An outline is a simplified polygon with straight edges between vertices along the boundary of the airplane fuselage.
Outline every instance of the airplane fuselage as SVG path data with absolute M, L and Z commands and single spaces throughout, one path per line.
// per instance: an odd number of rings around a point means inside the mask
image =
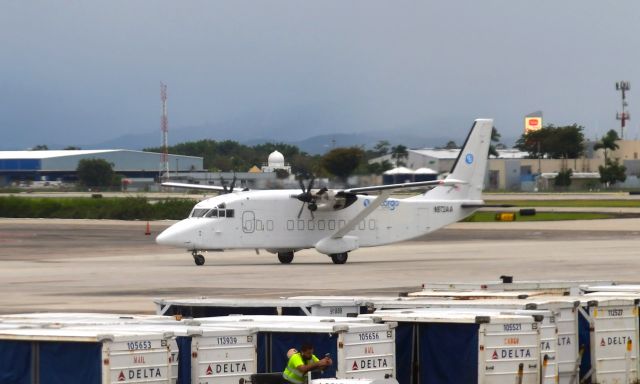
M 298 194 L 298 190 L 267 191 L 248 191 L 231 193 L 207 199 L 197 204 L 189 217 L 173 226 L 159 237 L 159 242 L 163 244 L 163 236 L 174 245 L 192 250 L 263 249 L 278 251 L 312 248 L 321 240 L 330 236 L 343 227 L 377 197 L 358 194 L 356 201 L 348 207 L 334 211 L 316 211 L 312 214 L 307 208 L 303 209 L 302 214 L 298 217 L 302 203 L 291 196 Z M 411 239 L 423 235 L 464 218 L 472 213 L 475 209 L 461 208 L 461 204 L 470 204 L 470 200 L 462 201 L 448 200 L 442 201 L 426 200 L 421 195 L 403 199 L 389 198 L 356 225 L 346 236 L 356 236 L 359 247 L 377 246 Z

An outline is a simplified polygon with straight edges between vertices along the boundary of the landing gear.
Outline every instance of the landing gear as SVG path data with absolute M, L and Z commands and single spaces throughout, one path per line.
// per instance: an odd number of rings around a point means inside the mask
M 294 257 L 294 252 L 290 251 L 291 252 L 279 252 L 278 255 L 278 260 L 283 264 L 290 264 L 292 261 Z
M 200 266 L 205 264 L 205 258 L 202 254 L 198 254 L 197 251 L 197 250 L 193 250 L 192 253 L 193 258 L 196 265 Z
M 348 253 L 346 252 L 342 253 L 332 254 L 330 256 L 334 264 L 345 264 L 348 258 Z

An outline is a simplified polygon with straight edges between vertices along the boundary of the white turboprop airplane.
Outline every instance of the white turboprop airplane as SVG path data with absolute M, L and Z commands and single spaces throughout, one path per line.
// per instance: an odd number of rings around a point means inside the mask
M 185 248 L 191 252 L 197 265 L 202 265 L 206 261 L 200 251 L 221 251 L 227 249 L 263 249 L 277 254 L 280 263 L 290 264 L 296 251 L 311 248 L 330 256 L 334 264 L 343 264 L 347 261 L 348 253 L 361 247 L 373 247 L 407 240 L 421 236 L 463 219 L 485 204 L 481 197 L 493 124 L 492 119 L 476 119 L 450 174 L 443 180 L 332 190 L 325 188 L 313 189 L 313 179 L 306 189 L 301 181 L 302 194 L 297 190 L 249 190 L 233 191 L 233 187 L 192 184 L 163 183 L 164 186 L 221 191 L 225 193 L 197 203 L 188 217 L 163 231 L 155 240 L 159 244 Z M 405 199 L 389 198 L 391 191 L 418 187 L 434 187 L 425 193 Z M 370 192 L 380 192 L 374 196 L 366 195 Z

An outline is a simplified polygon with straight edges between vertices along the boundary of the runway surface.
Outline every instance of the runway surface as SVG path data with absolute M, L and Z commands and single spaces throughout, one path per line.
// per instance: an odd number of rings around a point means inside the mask
M 350 253 L 347 265 L 333 265 L 329 258 L 312 250 L 298 252 L 292 265 L 280 265 L 275 255 L 263 251 L 258 255 L 252 250 L 206 254 L 207 263 L 200 267 L 194 265 L 191 256 L 184 251 L 155 245 L 154 237 L 171 222 L 152 222 L 153 236 L 144 236 L 145 222 L 130 222 L 74 220 L 0 219 L 0 313 L 36 311 L 97 311 L 150 313 L 154 311 L 152 297 L 183 297 L 206 296 L 239 297 L 272 297 L 309 294 L 396 294 L 401 291 L 416 290 L 425 282 L 496 280 L 502 274 L 514 275 L 516 279 L 601 279 L 637 282 L 640 269 L 640 219 L 620 219 L 591 221 L 491 223 L 459 223 L 417 240 L 389 246 L 361 249 Z

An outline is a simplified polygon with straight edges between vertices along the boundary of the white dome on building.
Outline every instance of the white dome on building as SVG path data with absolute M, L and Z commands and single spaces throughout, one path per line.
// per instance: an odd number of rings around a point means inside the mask
M 271 167 L 284 167 L 285 165 L 285 160 L 283 154 L 276 150 L 269 155 L 268 160 L 268 166 Z

